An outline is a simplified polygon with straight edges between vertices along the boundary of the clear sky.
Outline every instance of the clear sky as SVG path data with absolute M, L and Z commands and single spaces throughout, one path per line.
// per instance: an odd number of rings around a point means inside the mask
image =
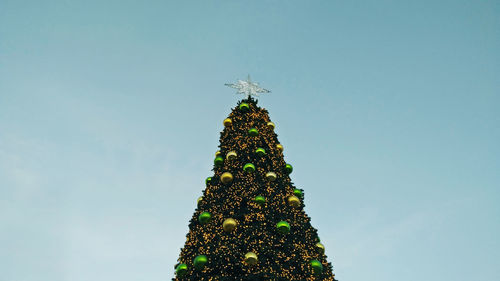
M 0 281 L 162 281 L 170 279 L 206 177 L 210 175 L 224 120 L 241 97 L 223 85 L 249 75 L 273 93 L 259 97 L 259 105 L 268 110 L 284 149 L 285 160 L 295 166 L 291 177 L 297 187 L 305 189 L 305 209 L 319 233 L 338 278 L 344 281 L 382 280 L 387 281 L 500 280 L 500 1 L 228 1 L 22 1 L 0 0 Z

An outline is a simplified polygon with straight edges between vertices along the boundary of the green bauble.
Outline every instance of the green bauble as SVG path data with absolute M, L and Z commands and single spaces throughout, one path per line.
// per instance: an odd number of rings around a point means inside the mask
M 208 261 L 207 257 L 204 255 L 198 255 L 194 260 L 193 262 L 194 266 L 197 270 L 201 270 L 205 266 Z
M 211 177 L 207 177 L 206 180 L 206 185 L 207 187 L 210 182 L 211 182 L 212 178 Z
M 221 156 L 217 156 L 214 160 L 215 167 L 216 166 L 222 166 L 223 162 L 223 158 Z
M 250 173 L 255 171 L 255 167 L 252 163 L 248 163 L 244 165 L 243 170 L 246 172 Z
M 323 265 L 317 260 L 312 260 L 310 263 L 313 270 L 314 274 L 321 274 L 323 270 Z
M 249 109 L 249 105 L 246 103 L 242 103 L 239 105 L 239 109 L 244 112 L 247 112 Z
M 181 277 L 185 275 L 187 273 L 188 269 L 187 265 L 183 263 L 182 263 L 178 265 L 175 270 L 177 276 Z
M 261 148 L 257 148 L 255 152 L 257 155 L 261 157 L 265 155 L 266 154 L 265 149 Z
M 285 221 L 282 221 L 278 222 L 276 226 L 279 232 L 283 234 L 285 234 L 289 233 L 290 229 L 290 225 Z
M 300 198 L 304 197 L 303 196 L 303 192 L 299 189 L 294 189 L 294 191 L 293 191 L 295 195 L 296 196 Z
M 288 175 L 289 174 L 293 171 L 293 169 L 292 165 L 288 164 L 287 163 L 285 167 L 285 171 Z
M 199 215 L 198 219 L 201 224 L 206 224 L 209 220 L 210 222 L 211 216 L 212 215 L 208 212 L 204 212 Z
M 251 136 L 257 136 L 258 134 L 258 130 L 255 128 L 251 128 L 250 130 L 249 128 L 248 134 Z
M 261 205 L 265 204 L 266 200 L 265 197 L 261 196 L 256 196 L 254 200 L 257 204 Z

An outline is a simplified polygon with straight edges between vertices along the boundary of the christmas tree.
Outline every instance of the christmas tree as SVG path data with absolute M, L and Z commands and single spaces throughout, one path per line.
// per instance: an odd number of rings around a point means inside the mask
M 225 84 L 237 89 L 239 93 L 248 94 L 248 98 L 240 101 L 223 122 L 224 129 L 221 133 L 219 149 L 216 153 L 214 162 L 213 175 L 205 179 L 206 187 L 190 222 L 186 242 L 175 267 L 175 277 L 171 280 L 284 280 L 335 280 L 331 264 L 327 262 L 324 248 L 304 209 L 304 190 L 295 187 L 290 178 L 293 168 L 291 164 L 285 162 L 283 152 L 284 148 L 279 142 L 267 110 L 257 106 L 257 100 L 250 96 L 269 91 L 259 87 L 248 78 L 246 81 L 239 80 L 237 84 Z

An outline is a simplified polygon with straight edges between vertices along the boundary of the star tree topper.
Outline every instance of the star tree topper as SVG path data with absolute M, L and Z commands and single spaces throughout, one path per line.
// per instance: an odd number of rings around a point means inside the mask
M 255 83 L 250 80 L 250 75 L 248 75 L 247 81 L 239 80 L 234 84 L 225 84 L 225 85 L 238 90 L 237 93 L 240 94 L 246 94 L 250 97 L 251 95 L 258 96 L 259 96 L 259 93 L 270 93 L 270 91 L 266 89 L 262 88 L 258 86 L 258 83 Z

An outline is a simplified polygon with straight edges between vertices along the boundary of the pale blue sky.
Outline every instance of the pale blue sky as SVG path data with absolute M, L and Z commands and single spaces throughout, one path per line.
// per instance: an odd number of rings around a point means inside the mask
M 305 191 L 306 210 L 323 241 L 338 278 L 343 281 L 500 280 L 500 112 L 500 2 L 496 1 L 72 1 L 18 1 L 0 0 L 0 281 L 162 281 L 170 279 L 198 199 L 210 173 L 223 121 L 241 97 L 222 85 L 250 75 L 273 93 L 259 98 L 259 104 L 268 110 L 284 149 L 285 160 L 294 165 L 293 182 Z

